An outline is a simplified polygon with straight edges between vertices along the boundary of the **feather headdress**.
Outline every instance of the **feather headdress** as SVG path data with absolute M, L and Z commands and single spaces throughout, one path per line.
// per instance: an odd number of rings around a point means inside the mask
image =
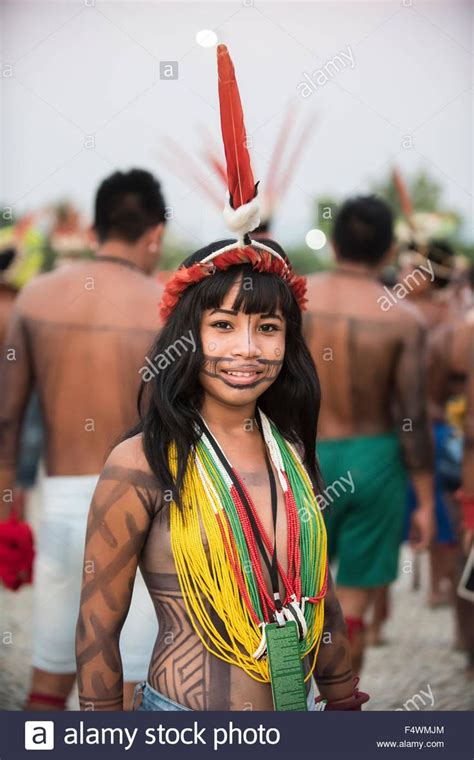
M 218 270 L 225 270 L 232 266 L 248 263 L 258 271 L 276 273 L 286 281 L 293 291 L 301 309 L 305 308 L 306 279 L 295 274 L 292 270 L 289 259 L 279 245 L 270 240 L 264 242 L 251 239 L 250 233 L 260 225 L 260 213 L 257 195 L 258 184 L 255 183 L 247 144 L 243 111 L 233 63 L 225 45 L 219 45 L 217 51 L 218 85 L 221 127 L 226 163 L 225 171 L 228 189 L 224 217 L 228 228 L 238 236 L 236 240 L 227 240 L 205 247 L 186 259 L 166 285 L 160 305 L 160 316 L 164 322 L 176 306 L 183 292 L 191 285 L 213 274 Z
M 291 183 L 291 179 L 303 154 L 304 148 L 314 131 L 315 117 L 313 113 L 298 131 L 297 126 L 297 114 L 295 104 L 291 102 L 285 112 L 272 150 L 264 183 L 259 188 L 260 216 L 260 226 L 253 231 L 255 235 L 267 237 L 273 221 L 277 206 L 281 203 Z M 216 208 L 221 209 L 222 203 L 215 184 L 211 182 L 210 174 L 199 161 L 188 153 L 171 138 L 165 138 L 166 150 L 162 152 L 161 159 L 173 172 L 187 182 L 192 179 Z M 228 188 L 227 168 L 211 133 L 207 128 L 201 127 L 203 146 L 201 153 L 202 160 L 222 187 Z

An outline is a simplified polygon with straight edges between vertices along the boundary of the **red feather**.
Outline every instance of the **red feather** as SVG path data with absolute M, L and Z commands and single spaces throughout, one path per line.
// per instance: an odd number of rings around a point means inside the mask
M 275 145 L 270 159 L 269 168 L 266 180 L 266 191 L 270 199 L 270 210 L 273 210 L 275 195 L 275 179 L 282 162 L 282 158 L 289 136 L 293 124 L 295 120 L 295 110 L 294 105 L 290 103 L 287 109 L 285 117 L 281 124 Z
M 295 170 L 305 145 L 314 131 L 314 117 L 311 115 L 309 120 L 303 128 L 297 141 L 288 159 L 286 168 L 281 178 L 280 178 L 274 195 L 276 200 L 281 201 L 282 197 L 289 187 L 291 175 Z
M 400 201 L 403 214 L 406 219 L 411 228 L 413 225 L 413 209 L 407 186 L 404 182 L 398 169 L 395 167 L 393 170 L 393 179 Z
M 227 185 L 227 173 L 225 164 L 220 157 L 221 150 L 219 145 L 216 144 L 208 128 L 201 126 L 200 130 L 202 134 L 202 138 L 205 145 L 203 156 L 208 163 L 210 164 L 216 175 L 223 183 L 225 188 Z
M 215 155 L 210 152 L 208 152 L 206 156 L 207 159 L 213 169 L 218 177 L 224 182 L 224 186 L 227 182 L 227 174 L 226 169 L 224 165 Z
M 246 137 L 243 112 L 233 64 L 225 44 L 217 47 L 218 83 L 222 135 L 223 139 L 227 168 L 228 189 L 231 195 L 233 208 L 237 208 L 253 199 L 255 195 L 255 186 L 249 153 L 246 144 Z

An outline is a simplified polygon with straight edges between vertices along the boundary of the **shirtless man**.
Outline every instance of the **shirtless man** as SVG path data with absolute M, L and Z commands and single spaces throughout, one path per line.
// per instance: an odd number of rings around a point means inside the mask
M 453 321 L 434 330 L 429 340 L 429 394 L 432 418 L 435 424 L 439 449 L 445 443 L 453 426 L 464 433 L 464 454 L 463 471 L 459 473 L 464 494 L 474 500 L 474 323 L 469 315 L 463 320 Z M 455 549 L 455 561 L 451 572 L 452 592 L 457 622 L 458 644 L 467 653 L 467 675 L 474 678 L 474 604 L 455 593 L 472 541 L 472 510 L 470 519 L 464 518 L 462 506 L 452 492 L 458 483 L 443 483 L 440 478 L 439 488 L 440 496 L 447 506 L 447 513 L 444 519 L 449 519 L 449 526 L 457 542 Z M 470 533 L 470 541 L 463 535 L 463 528 Z
M 406 279 L 413 287 L 408 296 L 409 302 L 418 308 L 426 321 L 429 335 L 453 320 L 459 321 L 463 316 L 463 304 L 459 293 L 455 289 L 453 281 L 455 270 L 455 252 L 449 244 L 441 240 L 432 240 L 422 249 L 423 253 L 401 254 L 402 265 L 400 275 L 402 283 Z M 427 601 L 432 608 L 450 601 L 451 595 L 450 585 L 455 571 L 457 549 L 456 538 L 450 523 L 447 505 L 437 486 L 435 474 L 435 536 L 429 549 L 430 561 L 430 589 Z M 409 275 L 415 270 L 422 271 L 419 267 L 428 264 L 434 270 L 431 277 L 416 278 Z M 409 512 L 416 507 L 416 495 L 410 486 L 407 507 Z M 440 416 L 433 419 L 435 439 L 443 432 L 440 428 Z M 435 459 L 439 448 L 435 440 Z
M 391 212 L 381 200 L 372 196 L 350 199 L 341 207 L 334 225 L 333 240 L 337 263 L 334 272 L 309 277 L 309 306 L 305 327 L 305 337 L 321 379 L 322 403 L 318 436 L 318 452 L 322 472 L 327 488 L 326 519 L 330 557 L 338 558 L 337 594 L 346 620 L 351 641 L 354 672 L 360 672 L 364 648 L 364 615 L 373 600 L 376 589 L 394 580 L 397 574 L 398 552 L 402 534 L 406 491 L 405 467 L 410 471 L 418 497 L 418 507 L 412 518 L 412 537 L 415 548 L 425 549 L 431 540 L 433 521 L 431 440 L 425 412 L 423 359 L 425 328 L 419 317 L 404 302 L 392 303 L 377 279 L 378 269 L 388 261 L 393 238 Z
M 400 258 L 402 265 L 400 271 L 400 282 L 407 281 L 410 285 L 408 296 L 410 303 L 416 306 L 423 315 L 429 330 L 461 315 L 460 300 L 453 288 L 452 280 L 455 269 L 455 252 L 449 244 L 441 240 L 432 240 L 427 244 L 422 253 L 416 251 L 401 253 Z M 427 265 L 427 258 L 433 270 L 432 277 L 412 277 L 413 270 L 420 270 L 420 265 Z
M 163 290 L 152 276 L 159 256 L 166 209 L 158 181 L 146 171 L 135 169 L 125 173 L 117 172 L 102 182 L 96 197 L 94 226 L 99 246 L 95 260 L 82 260 L 34 279 L 21 293 L 16 302 L 3 351 L 0 381 L 2 404 L 0 415 L 0 520 L 8 518 L 11 499 L 6 497 L 14 488 L 22 418 L 34 385 L 40 398 L 45 429 L 45 476 L 41 483 L 42 507 L 35 570 L 33 633 L 33 677 L 26 710 L 63 709 L 75 679 L 74 635 L 78 612 L 87 513 L 98 474 L 112 446 L 136 419 L 136 396 L 146 355 L 159 325 L 157 306 Z M 135 586 L 135 600 L 122 637 L 127 688 L 123 695 L 127 706 L 135 682 L 142 678 L 156 634 L 156 618 L 141 576 Z

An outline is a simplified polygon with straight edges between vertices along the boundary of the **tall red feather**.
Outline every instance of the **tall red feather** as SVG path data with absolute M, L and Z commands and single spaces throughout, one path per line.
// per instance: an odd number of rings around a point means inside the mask
M 232 198 L 232 204 L 235 209 L 248 202 L 255 196 L 255 186 L 249 153 L 246 144 L 246 136 L 243 112 L 233 64 L 227 49 L 226 45 L 219 45 L 217 49 L 218 83 L 221 125 L 227 168 L 228 188 Z

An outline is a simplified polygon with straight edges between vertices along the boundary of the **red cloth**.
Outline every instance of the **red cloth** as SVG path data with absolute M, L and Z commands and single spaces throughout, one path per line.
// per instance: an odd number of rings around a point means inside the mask
M 66 699 L 64 698 L 38 692 L 31 692 L 28 697 L 27 703 L 42 703 L 50 705 L 62 710 L 66 710 Z
M 359 631 L 364 630 L 365 626 L 363 619 L 355 617 L 349 616 L 345 616 L 345 621 L 348 635 L 348 639 L 351 644 Z
M 32 571 L 35 552 L 33 534 L 29 525 L 25 522 L 19 521 L 14 512 L 7 521 L 0 523 L 0 580 L 9 590 L 17 590 L 21 585 L 32 582 Z
M 462 523 L 464 530 L 474 530 L 474 495 L 469 495 L 461 490 L 456 493 L 456 495 L 459 499 L 461 507 Z

